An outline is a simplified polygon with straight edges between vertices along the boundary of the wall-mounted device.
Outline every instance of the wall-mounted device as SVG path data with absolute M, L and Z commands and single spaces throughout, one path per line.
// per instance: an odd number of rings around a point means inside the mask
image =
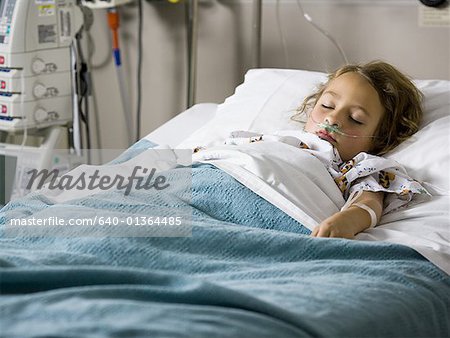
M 39 131 L 42 135 L 43 141 L 38 147 L 12 144 L 0 143 L 0 207 L 16 197 L 20 197 L 29 192 L 36 187 L 27 188 L 30 181 L 30 176 L 29 171 L 35 169 L 39 171 L 43 169 L 53 169 L 56 158 L 58 162 L 66 163 L 69 158 L 66 154 L 62 160 L 62 153 L 55 150 L 59 138 L 63 128 L 60 126 L 52 126 L 54 127 L 40 129 Z M 68 167 L 63 170 L 69 171 Z
M 82 5 L 92 9 L 107 8 L 117 7 L 117 6 L 126 4 L 131 2 L 135 0 L 82 0 Z
M 71 45 L 75 35 L 82 25 L 82 13 L 75 0 L 0 0 L 0 130 L 7 131 L 21 130 L 25 128 L 44 127 L 57 124 L 64 124 L 72 119 L 73 103 L 73 87 Z
M 0 143 L 0 196 L 0 204 L 8 202 L 10 198 L 23 195 L 26 191 L 23 186 L 26 171 L 30 168 L 38 169 L 49 168 L 52 164 L 59 136 L 62 134 L 63 127 L 72 123 L 74 109 L 78 109 L 75 103 L 74 54 L 72 46 L 75 36 L 82 26 L 83 16 L 77 0 L 0 0 Z M 27 136 L 42 139 L 39 146 L 26 144 Z M 17 144 L 15 140 L 18 135 L 22 135 L 22 141 Z
M 437 7 L 442 5 L 448 0 L 420 0 L 420 2 L 427 6 L 432 7 Z

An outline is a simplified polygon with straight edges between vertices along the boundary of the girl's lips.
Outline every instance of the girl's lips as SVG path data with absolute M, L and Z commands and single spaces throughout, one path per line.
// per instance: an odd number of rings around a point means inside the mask
M 318 137 L 327 141 L 331 143 L 336 143 L 336 141 L 331 135 L 331 134 L 324 130 L 320 130 L 316 132 L 316 133 Z

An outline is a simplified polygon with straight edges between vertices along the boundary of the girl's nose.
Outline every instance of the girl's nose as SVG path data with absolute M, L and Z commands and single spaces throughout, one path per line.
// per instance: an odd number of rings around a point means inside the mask
M 337 125 L 335 126 L 341 127 L 340 119 L 338 114 L 334 112 L 334 113 L 328 115 L 325 120 L 328 124 L 333 125 Z

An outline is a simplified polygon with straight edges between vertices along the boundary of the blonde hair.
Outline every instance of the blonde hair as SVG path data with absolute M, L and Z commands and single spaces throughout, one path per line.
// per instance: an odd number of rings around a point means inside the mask
M 354 72 L 364 77 L 377 92 L 381 103 L 385 111 L 376 131 L 374 140 L 373 147 L 370 153 L 377 155 L 382 155 L 393 149 L 412 135 L 418 131 L 422 118 L 423 113 L 421 104 L 422 98 L 422 94 L 408 77 L 391 65 L 382 61 L 373 61 L 365 64 L 346 65 L 338 69 L 334 72 L 328 75 L 328 80 L 319 86 L 316 92 L 306 97 L 294 116 L 293 117 L 294 121 L 298 117 L 314 107 L 328 85 L 332 80 L 343 74 L 350 72 Z

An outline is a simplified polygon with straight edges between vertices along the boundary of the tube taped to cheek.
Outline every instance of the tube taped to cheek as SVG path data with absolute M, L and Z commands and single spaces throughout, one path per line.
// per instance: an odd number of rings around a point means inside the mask
M 375 138 L 378 137 L 373 135 L 367 136 L 354 135 L 348 134 L 346 133 L 341 130 L 339 126 L 335 125 L 336 124 L 331 125 L 328 123 L 318 123 L 315 121 L 318 127 L 322 128 L 328 132 L 333 133 L 347 137 L 356 138 Z

